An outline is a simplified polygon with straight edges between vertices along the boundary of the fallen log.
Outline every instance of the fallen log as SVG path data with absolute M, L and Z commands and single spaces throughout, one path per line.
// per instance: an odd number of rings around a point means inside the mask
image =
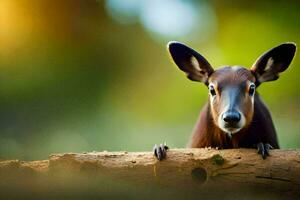
M 207 148 L 203 149 L 172 149 L 168 151 L 167 159 L 158 162 L 151 152 L 100 152 L 55 154 L 50 156 L 49 160 L 24 162 L 16 160 L 0 161 L 0 188 L 4 191 L 15 188 L 22 189 L 26 183 L 26 188 L 34 188 L 35 193 L 41 193 L 47 196 L 49 187 L 55 190 L 60 187 L 62 195 L 67 190 L 72 194 L 82 194 L 80 190 L 99 196 L 107 196 L 120 194 L 133 193 L 138 188 L 139 194 L 137 198 L 146 193 L 166 198 L 171 198 L 168 194 L 176 195 L 171 199 L 185 198 L 187 194 L 196 198 L 200 195 L 208 197 L 227 197 L 232 199 L 234 193 L 237 198 L 246 194 L 253 198 L 256 194 L 260 197 L 284 198 L 294 198 L 300 194 L 300 150 L 271 150 L 271 156 L 264 160 L 257 153 L 255 149 L 235 149 L 221 150 Z M 90 188 L 85 185 L 94 185 Z M 69 191 L 76 190 L 75 193 Z

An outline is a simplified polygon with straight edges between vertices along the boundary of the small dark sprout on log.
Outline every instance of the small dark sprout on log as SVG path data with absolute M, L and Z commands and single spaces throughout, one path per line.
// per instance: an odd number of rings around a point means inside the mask
M 221 155 L 217 154 L 212 157 L 213 164 L 219 165 L 223 165 L 225 161 L 223 157 Z

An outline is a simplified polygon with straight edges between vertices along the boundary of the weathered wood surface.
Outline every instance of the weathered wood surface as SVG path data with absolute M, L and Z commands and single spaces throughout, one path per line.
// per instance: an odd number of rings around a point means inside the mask
M 90 181 L 94 179 L 106 181 L 107 180 L 116 180 L 140 186 L 143 185 L 148 186 L 155 185 L 161 187 L 173 187 L 182 189 L 221 188 L 246 188 L 267 190 L 271 192 L 270 195 L 278 194 L 285 195 L 298 195 L 300 190 L 300 150 L 271 150 L 271 156 L 264 160 L 257 153 L 255 149 L 233 149 L 227 150 L 205 149 L 172 149 L 168 151 L 167 160 L 157 161 L 151 152 L 107 152 L 73 153 L 60 154 L 50 155 L 49 160 L 25 162 L 16 160 L 6 161 L 0 161 L 0 182 L 12 174 L 16 177 L 25 175 L 27 178 L 32 176 L 45 177 L 65 177 L 88 176 Z

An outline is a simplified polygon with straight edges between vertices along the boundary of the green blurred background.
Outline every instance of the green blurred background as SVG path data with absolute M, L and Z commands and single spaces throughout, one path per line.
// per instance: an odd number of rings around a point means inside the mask
M 59 152 L 73 152 L 109 150 L 150 151 L 154 144 L 166 141 L 170 147 L 185 147 L 201 108 L 207 99 L 207 90 L 204 85 L 190 81 L 175 67 L 166 51 L 166 43 L 171 40 L 177 40 L 185 43 L 196 49 L 209 60 L 213 66 L 228 65 L 241 65 L 249 67 L 260 54 L 272 47 L 286 41 L 292 41 L 300 44 L 300 4 L 296 2 L 278 1 L 242 1 L 142 0 L 81 0 L 0 0 L 0 159 L 45 159 L 49 154 Z M 299 58 L 296 57 L 292 65 L 277 81 L 264 84 L 258 89 L 272 112 L 282 148 L 300 148 L 300 128 L 299 103 L 300 97 Z

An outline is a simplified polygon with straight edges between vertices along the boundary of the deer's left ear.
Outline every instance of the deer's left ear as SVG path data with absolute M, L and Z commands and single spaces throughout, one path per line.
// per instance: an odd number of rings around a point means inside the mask
M 271 49 L 258 58 L 251 68 L 250 70 L 253 72 L 256 77 L 256 85 L 258 86 L 260 83 L 275 80 L 279 78 L 279 74 L 287 69 L 294 57 L 296 50 L 296 44 L 294 43 L 284 43 L 280 45 Z

